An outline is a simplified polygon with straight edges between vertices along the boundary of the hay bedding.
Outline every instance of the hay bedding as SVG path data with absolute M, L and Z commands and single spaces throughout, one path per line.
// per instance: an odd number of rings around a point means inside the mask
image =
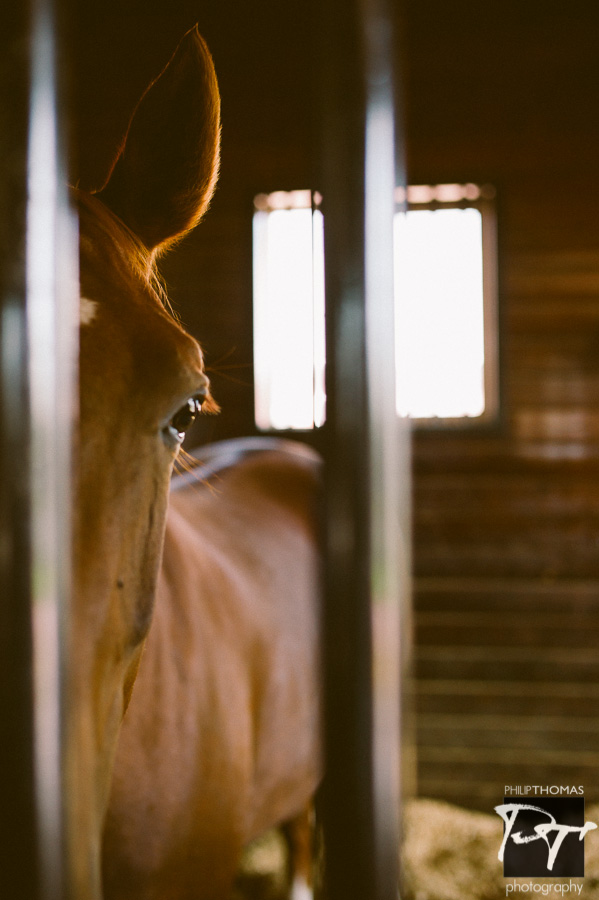
M 498 816 L 474 812 L 435 800 L 417 799 L 406 804 L 403 869 L 405 877 L 404 900 L 506 900 L 506 882 L 515 880 L 502 878 L 502 867 L 497 857 L 502 838 L 502 821 Z M 247 852 L 233 900 L 284 900 L 285 847 L 282 838 L 273 831 L 253 845 Z M 571 879 L 515 879 L 523 885 L 527 883 L 545 884 L 548 893 L 516 891 L 508 896 L 517 900 L 547 897 L 551 899 L 580 897 L 584 900 L 599 900 L 599 828 L 585 836 L 585 878 L 573 880 L 576 884 L 582 884 L 582 893 L 563 893 L 556 891 L 556 886 L 569 883 Z M 586 819 L 599 823 L 599 806 L 587 808 Z

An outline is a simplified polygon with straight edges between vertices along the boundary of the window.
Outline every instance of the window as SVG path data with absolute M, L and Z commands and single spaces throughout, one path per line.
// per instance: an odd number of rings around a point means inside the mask
M 407 212 L 396 213 L 394 234 L 396 320 L 397 412 L 426 424 L 462 424 L 494 418 L 498 407 L 496 264 L 495 243 L 494 189 L 488 186 L 445 184 L 433 186 L 410 186 L 407 190 Z M 405 190 L 398 189 L 395 196 L 400 205 L 406 202 Z
M 488 186 L 448 184 L 432 186 L 413 186 L 395 191 L 398 208 L 394 224 L 395 287 L 397 334 L 397 411 L 423 424 L 456 425 L 493 419 L 498 407 L 496 272 L 494 190 Z M 256 423 L 260 429 L 309 429 L 321 425 L 325 419 L 324 254 L 324 227 L 320 196 L 307 191 L 278 192 L 256 196 L 254 220 L 254 339 Z
M 254 281 L 254 363 L 256 424 L 261 430 L 308 429 L 322 425 L 325 417 L 325 396 L 324 245 L 323 216 L 318 207 L 321 197 L 308 191 L 281 192 L 256 196 L 253 226 Z

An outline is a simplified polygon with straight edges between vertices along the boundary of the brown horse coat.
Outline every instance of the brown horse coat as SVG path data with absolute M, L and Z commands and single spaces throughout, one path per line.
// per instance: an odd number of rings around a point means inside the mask
M 274 452 L 254 457 L 222 474 L 211 489 L 191 485 L 171 498 L 155 616 L 119 744 L 105 842 L 106 897 L 214 898 L 227 896 L 243 845 L 270 826 L 299 814 L 313 793 L 319 779 L 315 545 L 313 536 L 317 485 L 314 459 Z
M 166 70 L 141 99 L 106 187 L 96 196 L 75 192 L 80 212 L 81 316 L 80 408 L 77 493 L 74 515 L 74 594 L 71 635 L 71 746 L 77 748 L 68 763 L 73 845 L 85 849 L 76 853 L 74 895 L 83 900 L 105 898 L 226 898 L 243 844 L 265 828 L 298 813 L 309 800 L 319 778 L 315 517 L 318 465 L 310 453 L 263 452 L 222 473 L 209 487 L 191 484 L 174 493 L 167 516 L 169 481 L 185 428 L 197 405 L 214 410 L 199 346 L 170 315 L 153 266 L 155 257 L 197 223 L 210 201 L 218 171 L 219 96 L 210 54 L 195 28 L 184 39 Z

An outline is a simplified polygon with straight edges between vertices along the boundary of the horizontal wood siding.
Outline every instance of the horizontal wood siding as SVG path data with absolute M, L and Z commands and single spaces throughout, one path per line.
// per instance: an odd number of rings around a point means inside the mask
M 596 713 L 599 702 L 599 586 L 593 581 L 497 578 L 420 578 L 416 584 L 416 693 L 418 737 L 419 792 L 485 810 L 502 795 L 505 785 L 583 785 L 590 800 L 599 794 L 596 774 L 599 768 L 599 718 Z
M 408 0 L 406 20 L 408 153 L 412 181 L 483 180 L 497 184 L 502 368 L 502 419 L 495 430 L 473 433 L 421 433 L 415 436 L 414 469 L 415 658 L 419 793 L 489 810 L 509 784 L 584 785 L 588 800 L 599 800 L 599 214 L 599 118 L 591 113 L 599 104 L 599 16 L 593 4 L 583 2 L 576 11 L 559 4 L 496 2 L 476 11 L 467 3 Z

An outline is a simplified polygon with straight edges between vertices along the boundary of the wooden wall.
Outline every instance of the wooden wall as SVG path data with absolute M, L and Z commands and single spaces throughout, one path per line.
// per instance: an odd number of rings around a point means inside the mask
M 489 810 L 508 784 L 584 784 L 588 798 L 599 801 L 599 720 L 595 715 L 599 690 L 599 409 L 599 13 L 594 2 L 567 4 L 553 0 L 454 0 L 406 0 L 403 35 L 408 166 L 410 182 L 478 181 L 495 183 L 498 191 L 502 377 L 502 419 L 491 429 L 461 433 L 419 432 L 414 439 L 414 545 L 417 642 L 416 659 L 420 792 Z M 220 187 L 204 223 L 162 267 L 185 322 L 203 342 L 223 414 L 194 436 L 201 441 L 252 432 L 251 249 L 252 197 L 260 191 L 313 187 L 313 61 L 309 4 L 184 0 L 164 3 L 92 1 L 76 5 L 74 95 L 77 107 L 75 172 L 83 185 L 100 184 L 139 93 L 164 65 L 182 33 L 198 21 L 214 53 L 223 96 L 223 161 Z
M 599 12 L 590 4 L 500 2 L 483 5 L 416 0 L 408 3 L 406 28 L 407 126 L 410 179 L 416 182 L 475 180 L 494 182 L 498 189 L 502 383 L 502 420 L 495 429 L 465 434 L 418 433 L 414 443 L 414 539 L 420 792 L 488 810 L 510 784 L 585 785 L 587 798 L 599 799 L 599 680 L 599 424 L 597 400 L 599 376 L 599 120 L 593 111 L 599 106 Z

